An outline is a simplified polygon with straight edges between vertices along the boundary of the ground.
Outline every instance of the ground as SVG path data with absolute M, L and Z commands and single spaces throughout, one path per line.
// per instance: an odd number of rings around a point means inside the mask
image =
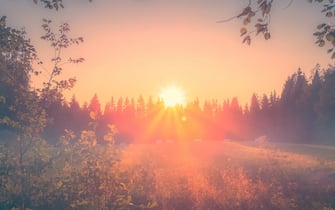
M 130 186 L 134 189 L 143 189 L 134 194 L 134 199 L 152 198 L 156 202 L 160 209 L 285 209 L 318 209 L 335 208 L 335 147 L 329 146 L 298 144 L 289 144 L 268 142 L 259 143 L 251 142 L 205 142 L 161 144 L 130 145 L 125 151 L 121 165 L 125 170 L 132 171 Z

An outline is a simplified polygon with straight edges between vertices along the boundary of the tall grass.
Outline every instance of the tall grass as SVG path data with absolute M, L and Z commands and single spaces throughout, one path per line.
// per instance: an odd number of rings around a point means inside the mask
M 258 209 L 318 209 L 335 208 L 335 163 L 333 159 L 323 163 L 317 158 L 278 151 L 266 148 L 248 147 L 233 143 L 203 143 L 187 145 L 148 145 L 129 148 L 126 154 L 127 158 L 123 163 L 125 168 L 130 171 L 131 176 L 129 184 L 133 196 L 139 199 L 154 200 L 157 204 L 157 209 Z
M 335 209 L 335 160 L 320 157 L 291 153 L 280 150 L 274 145 L 251 145 L 229 142 L 213 142 L 168 144 L 154 145 L 130 145 L 121 149 L 113 145 L 105 146 L 96 146 L 96 144 L 82 144 L 66 144 L 63 149 L 67 152 L 55 160 L 51 168 L 46 168 L 37 176 L 33 178 L 33 173 L 25 174 L 27 181 L 25 198 L 30 209 L 122 209 L 155 209 L 172 210 L 197 209 L 201 210 L 224 209 L 329 209 Z M 15 176 L 22 176 L 15 173 L 15 165 L 11 164 L 6 148 L 2 146 L 0 151 L 1 169 L 1 180 L 0 205 L 1 209 L 15 209 L 17 194 L 16 190 Z M 30 163 L 29 167 L 34 167 L 34 163 Z M 116 156 L 112 150 L 118 151 Z M 61 148 L 52 148 L 56 150 Z

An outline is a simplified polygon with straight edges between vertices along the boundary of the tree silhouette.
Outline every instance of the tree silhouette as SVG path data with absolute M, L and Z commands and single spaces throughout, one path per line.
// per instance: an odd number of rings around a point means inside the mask
M 88 106 L 88 110 L 91 112 L 93 112 L 97 114 L 95 115 L 101 116 L 102 112 L 101 114 L 101 107 L 97 94 L 95 94 L 91 100 Z
M 330 68 L 325 72 L 324 76 L 324 80 L 322 88 L 320 92 L 319 112 L 318 112 L 321 123 L 329 129 L 327 133 L 332 130 L 331 127 L 335 125 L 335 108 L 334 110 L 335 104 L 335 72 L 334 68 Z

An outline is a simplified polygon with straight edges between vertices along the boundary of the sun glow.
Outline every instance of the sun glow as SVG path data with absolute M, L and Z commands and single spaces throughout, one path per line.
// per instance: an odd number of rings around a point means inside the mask
M 186 98 L 183 90 L 177 87 L 173 86 L 170 86 L 165 88 L 160 92 L 159 96 L 161 100 L 163 100 L 164 103 L 166 107 L 174 107 L 177 105 L 179 105 L 184 106 L 186 103 Z

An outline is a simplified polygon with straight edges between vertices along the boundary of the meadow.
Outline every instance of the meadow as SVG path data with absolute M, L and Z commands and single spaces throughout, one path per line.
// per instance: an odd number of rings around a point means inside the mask
M 35 209 L 91 209 L 95 210 L 122 209 L 151 209 L 176 210 L 193 209 L 197 210 L 236 209 L 311 209 L 330 210 L 335 209 L 335 147 L 329 146 L 264 142 L 260 143 L 249 141 L 242 142 L 206 141 L 189 142 L 185 143 L 131 144 L 120 145 L 110 144 L 100 145 L 88 138 L 91 133 L 85 133 L 78 142 L 72 143 L 63 138 L 63 146 L 51 147 L 40 150 L 44 155 L 35 146 L 33 153 L 26 158 L 19 167 L 17 155 L 11 151 L 9 147 L 2 145 L 0 149 L 1 159 L 1 174 L 0 209 L 22 209 L 26 210 Z M 54 154 L 53 158 L 47 155 Z
M 199 142 L 188 144 L 179 143 L 171 144 L 131 145 L 125 150 L 121 165 L 126 170 L 133 171 L 128 184 L 131 190 L 134 201 L 146 199 L 154 203 L 153 207 L 157 209 L 333 209 L 335 205 L 335 148 L 328 146 L 265 143 L 259 144 L 252 142 Z

